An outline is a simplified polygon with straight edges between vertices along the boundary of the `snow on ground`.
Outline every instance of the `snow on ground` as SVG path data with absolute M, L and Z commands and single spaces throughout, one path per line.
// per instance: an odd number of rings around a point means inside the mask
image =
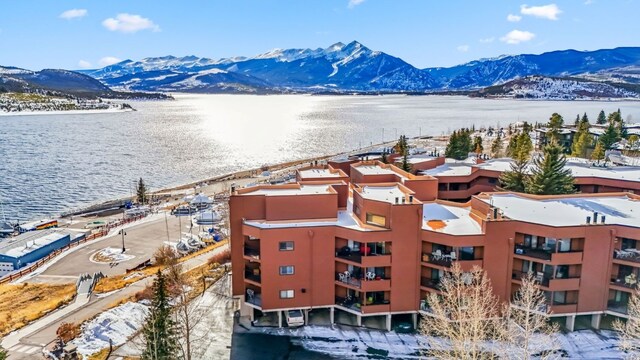
M 127 261 L 132 259 L 136 256 L 123 253 L 121 248 L 116 248 L 108 247 L 95 253 L 90 257 L 90 261 L 97 263 L 117 263 Z
M 426 348 L 428 343 L 435 339 L 415 334 L 405 334 L 339 326 L 332 328 L 325 326 L 306 326 L 294 329 L 284 328 L 252 328 L 252 331 L 258 331 L 272 335 L 289 336 L 294 344 L 298 344 L 310 351 L 321 352 L 338 358 L 347 359 L 367 358 L 374 354 L 378 354 L 391 359 L 420 359 L 419 350 Z M 566 352 L 567 358 L 574 359 L 619 359 L 624 357 L 623 353 L 617 349 L 615 332 L 603 330 L 599 331 L 583 330 L 564 334 L 557 334 L 557 346 Z
M 140 303 L 129 302 L 104 312 L 94 319 L 85 324 L 82 328 L 81 335 L 71 342 L 78 347 L 78 352 L 83 355 L 90 355 L 103 349 L 109 347 L 109 339 L 111 339 L 115 347 L 123 344 L 135 333 L 142 328 L 144 320 L 148 313 L 148 307 Z

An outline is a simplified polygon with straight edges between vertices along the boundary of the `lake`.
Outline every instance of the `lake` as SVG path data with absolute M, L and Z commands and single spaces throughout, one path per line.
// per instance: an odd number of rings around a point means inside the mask
M 153 189 L 191 182 L 248 168 L 352 150 L 359 147 L 391 140 L 402 134 L 409 136 L 444 134 L 461 127 L 506 125 L 515 121 L 546 122 L 553 112 L 559 112 L 567 122 L 572 122 L 577 114 L 586 112 L 593 123 L 601 108 L 607 113 L 621 108 L 624 120 L 640 122 L 640 102 L 492 100 L 450 96 L 318 96 L 296 95 L 257 96 L 249 95 L 176 95 L 176 101 L 156 102 L 130 102 L 139 111 L 101 114 L 95 113 L 54 115 L 0 116 L 0 196 L 8 219 L 21 221 L 58 214 L 66 210 L 131 194 L 134 181 L 142 176 Z

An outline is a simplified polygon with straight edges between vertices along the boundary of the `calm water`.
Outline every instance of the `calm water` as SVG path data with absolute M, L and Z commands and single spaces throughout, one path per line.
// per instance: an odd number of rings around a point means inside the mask
M 555 110 L 572 122 L 577 113 L 587 112 L 592 122 L 601 108 L 608 112 L 620 108 L 626 120 L 640 121 L 640 102 L 556 102 L 471 99 L 462 97 L 422 97 L 404 96 L 358 97 L 207 95 L 179 95 L 176 101 L 133 103 L 138 112 L 103 114 L 10 116 L 0 116 L 0 197 L 9 218 L 24 220 L 46 215 L 54 215 L 66 210 L 112 198 L 129 195 L 135 179 L 142 177 L 154 188 L 176 185 L 260 165 L 341 152 L 378 142 L 392 140 L 397 135 L 439 135 L 464 126 L 506 124 L 519 120 L 544 122 Z

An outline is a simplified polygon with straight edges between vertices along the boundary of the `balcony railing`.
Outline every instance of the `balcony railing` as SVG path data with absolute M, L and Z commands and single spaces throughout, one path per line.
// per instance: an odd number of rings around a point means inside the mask
M 608 301 L 607 308 L 610 311 L 623 314 L 628 314 L 628 304 L 627 302 L 617 301 Z
M 354 311 L 361 312 L 363 307 L 379 305 L 388 305 L 391 303 L 387 300 L 375 301 L 367 302 L 366 304 L 362 302 L 360 298 L 346 297 L 336 297 L 335 304 L 349 309 Z
M 261 276 L 259 273 L 255 273 L 251 270 L 247 270 L 249 269 L 245 270 L 245 279 L 246 279 L 259 283 L 261 282 Z
M 357 288 L 361 288 L 361 280 L 358 279 L 350 276 L 345 276 L 345 272 L 338 272 L 340 273 L 336 273 L 336 279 L 340 282 Z
M 421 286 L 426 287 L 437 290 L 441 289 L 440 288 L 440 280 L 438 279 L 433 279 L 425 277 L 422 277 L 421 280 Z
M 245 302 L 246 302 L 259 307 L 262 307 L 261 294 L 259 293 L 253 293 L 251 294 L 246 294 L 245 297 Z
M 542 275 L 538 273 L 533 273 L 533 277 L 535 281 L 543 286 L 547 287 L 549 286 L 549 282 L 551 278 L 548 277 L 543 274 Z M 518 280 L 520 280 L 528 276 L 528 272 L 519 271 L 517 270 L 513 270 L 512 273 L 512 278 Z
M 614 278 L 611 279 L 611 284 L 613 285 L 620 286 L 632 289 L 636 289 L 638 286 L 638 277 L 633 274 L 632 274 L 625 276 L 621 276 Z
M 614 250 L 614 252 L 613 257 L 616 259 L 640 263 L 640 251 L 633 249 L 628 249 L 624 250 Z
M 546 250 L 526 247 L 516 246 L 513 252 L 518 255 L 525 255 L 527 256 L 545 260 L 551 260 L 552 255 L 553 251 L 551 250 Z
M 357 263 L 361 263 L 362 256 L 361 254 L 357 252 L 339 251 L 335 253 L 337 257 L 343 259 Z
M 244 256 L 252 258 L 256 260 L 260 260 L 260 250 L 258 249 L 247 247 L 245 245 L 244 252 Z

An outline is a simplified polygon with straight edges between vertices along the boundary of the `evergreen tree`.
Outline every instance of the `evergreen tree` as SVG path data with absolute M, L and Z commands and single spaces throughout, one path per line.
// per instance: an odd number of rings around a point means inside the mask
M 518 136 L 516 135 L 512 135 L 507 146 L 506 151 L 506 155 L 509 157 L 514 158 L 516 155 L 518 144 Z
M 4 360 L 7 359 L 8 355 L 5 349 L 0 346 L 0 360 Z
M 381 161 L 385 164 L 389 163 L 388 162 L 386 151 L 383 151 L 381 157 Z
M 512 154 L 513 161 L 510 166 L 510 170 L 503 173 L 500 178 L 501 187 L 506 190 L 518 192 L 524 192 L 526 181 L 528 176 L 526 172 L 529 164 L 529 160 L 532 149 L 532 143 L 528 133 L 523 132 L 516 137 L 516 144 Z
M 136 191 L 137 199 L 138 203 L 143 204 L 147 201 L 147 189 L 145 184 L 142 178 L 140 178 L 137 187 Z
M 589 133 L 590 126 L 586 112 L 580 121 L 578 125 L 577 132 L 574 137 L 572 148 L 571 156 L 586 158 L 588 149 L 591 145 L 592 139 L 590 132 Z
M 605 158 L 605 152 L 604 147 L 601 141 L 597 141 L 595 148 L 591 155 L 591 160 L 596 160 L 598 163 Z
M 498 131 L 498 133 L 491 145 L 491 155 L 493 158 L 497 158 L 501 156 L 502 150 L 502 139 L 500 134 Z
M 629 136 L 628 141 L 628 147 L 632 150 L 637 150 L 637 148 L 636 148 L 639 144 L 640 139 L 637 134 L 632 134 L 634 135 Z
M 473 146 L 474 152 L 479 155 L 480 154 L 482 153 L 484 149 L 482 143 L 483 142 L 481 137 L 479 136 L 475 136 Z
M 522 131 L 528 133 L 529 133 L 533 130 L 532 125 L 525 121 L 523 122 Z
M 178 358 L 179 345 L 178 345 L 176 324 L 172 319 L 171 310 L 167 293 L 165 276 L 158 270 L 153 286 L 153 297 L 149 314 L 146 319 L 142 332 L 146 343 L 144 350 L 141 357 L 144 360 L 170 360 Z
M 619 135 L 614 122 L 610 122 L 605 131 L 601 136 L 600 134 L 599 140 L 602 144 L 604 150 L 610 149 L 614 144 L 620 140 Z
M 580 121 L 580 116 L 581 115 L 577 114 L 576 119 L 574 121 L 574 125 L 577 127 L 579 125 Z
M 606 124 L 606 118 L 604 110 L 601 110 L 597 118 L 596 124 L 602 125 Z
M 582 117 L 580 121 L 581 125 L 582 124 L 586 123 L 589 124 L 589 120 L 587 115 L 586 112 L 585 112 Z
M 408 149 L 408 145 L 406 136 L 402 135 L 401 134 L 398 141 L 394 147 L 395 152 L 399 154 L 404 156 L 406 152 L 407 154 Z
M 406 171 L 407 172 L 411 172 L 412 170 L 412 166 L 409 162 L 408 159 L 408 155 L 406 152 L 403 157 L 403 160 L 401 166 L 402 170 Z
M 574 179 L 570 169 L 566 169 L 565 165 L 567 161 L 562 148 L 557 142 L 553 141 L 544 147 L 543 156 L 539 156 L 533 159 L 533 166 L 531 170 L 531 174 L 526 183 L 525 189 L 527 193 L 542 195 L 568 194 L 574 192 Z
M 553 113 L 549 120 L 550 121 L 546 124 L 549 129 L 548 137 L 549 135 L 549 141 L 552 141 L 554 139 L 559 142 L 559 132 L 562 127 L 564 123 L 564 121 L 561 115 L 557 113 Z
M 472 144 L 470 134 L 468 130 L 462 129 L 453 132 L 450 136 L 445 152 L 446 157 L 455 159 L 460 160 L 467 158 L 472 149 Z

